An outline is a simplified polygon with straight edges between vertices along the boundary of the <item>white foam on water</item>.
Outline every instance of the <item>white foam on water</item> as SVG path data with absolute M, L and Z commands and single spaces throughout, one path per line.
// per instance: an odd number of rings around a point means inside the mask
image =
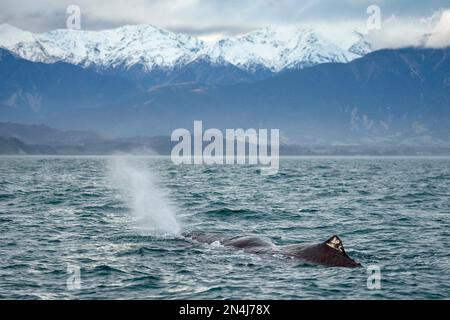
M 145 158 L 137 157 L 118 156 L 110 158 L 110 179 L 115 189 L 119 190 L 126 200 L 131 210 L 133 220 L 138 228 L 147 232 L 158 235 L 179 235 L 181 228 L 176 216 L 175 210 L 169 202 L 166 195 L 163 191 L 157 184 L 154 176 L 151 172 L 149 167 L 145 163 Z
M 212 247 L 216 248 L 220 248 L 224 247 L 221 243 L 221 242 L 217 240 L 217 241 L 212 242 L 210 245 Z

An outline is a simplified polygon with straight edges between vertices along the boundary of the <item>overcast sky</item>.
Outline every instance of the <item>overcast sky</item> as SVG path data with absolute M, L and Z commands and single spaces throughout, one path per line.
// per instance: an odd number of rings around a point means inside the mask
M 66 27 L 66 7 L 71 4 L 78 5 L 81 10 L 81 28 L 88 30 L 98 30 L 121 26 L 125 24 L 153 24 L 173 31 L 182 32 L 198 36 L 206 40 L 232 35 L 240 34 L 269 25 L 295 25 L 316 27 L 323 30 L 328 37 L 344 38 L 347 31 L 353 29 L 364 32 L 368 15 L 366 11 L 369 5 L 378 5 L 381 10 L 381 29 L 371 35 L 380 46 L 401 46 L 418 40 L 423 34 L 433 32 L 435 45 L 450 44 L 450 0 L 440 0 L 417 1 L 411 0 L 343 0 L 339 1 L 333 0 L 197 0 L 130 0 L 126 1 L 112 0 L 97 1 L 89 0 L 0 0 L 0 23 L 8 23 L 23 29 L 35 32 L 41 32 Z

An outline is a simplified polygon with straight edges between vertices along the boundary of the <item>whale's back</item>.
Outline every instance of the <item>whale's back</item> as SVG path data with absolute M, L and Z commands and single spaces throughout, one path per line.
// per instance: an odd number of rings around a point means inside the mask
M 226 246 L 231 246 L 237 248 L 246 248 L 265 247 L 270 247 L 274 245 L 272 243 L 262 239 L 262 238 L 251 236 L 244 236 L 242 237 L 236 237 L 228 239 L 223 241 L 223 245 Z
M 183 234 L 190 239 L 203 243 L 212 244 L 210 243 L 218 242 L 226 247 L 231 247 L 251 253 L 280 253 L 288 257 L 306 261 L 316 264 L 333 267 L 357 267 L 361 265 L 349 257 L 345 251 L 341 241 L 338 236 L 333 236 L 323 243 L 315 244 L 297 244 L 282 246 L 276 246 L 271 242 L 255 236 L 246 236 L 226 237 L 220 234 L 209 234 L 192 232 Z
M 308 245 L 290 245 L 282 247 L 283 253 L 289 256 L 316 264 L 333 267 L 358 267 L 362 265 L 349 257 L 346 252 L 341 241 L 338 236 L 333 236 L 323 243 Z

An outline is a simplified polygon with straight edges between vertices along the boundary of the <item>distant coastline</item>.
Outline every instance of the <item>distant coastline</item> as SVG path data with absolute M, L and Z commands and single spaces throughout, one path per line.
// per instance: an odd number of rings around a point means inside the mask
M 115 139 L 108 139 L 92 142 L 86 142 L 78 144 L 56 145 L 33 145 L 27 144 L 15 137 L 4 137 L 0 136 L 0 155 L 69 155 L 94 155 L 111 155 L 123 153 L 141 155 L 152 155 L 169 156 L 172 145 L 169 137 L 152 137 L 135 139 L 131 138 Z M 365 146 L 361 145 L 353 146 L 325 146 L 280 145 L 280 156 L 361 156 L 450 156 L 450 148 L 428 147 L 401 147 Z

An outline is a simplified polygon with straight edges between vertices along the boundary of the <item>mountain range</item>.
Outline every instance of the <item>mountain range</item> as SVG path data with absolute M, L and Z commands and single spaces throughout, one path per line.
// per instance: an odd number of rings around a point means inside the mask
M 172 149 L 176 142 L 172 142 L 169 136 L 114 138 L 106 137 L 93 132 L 83 131 L 67 131 L 55 129 L 44 125 L 26 125 L 14 123 L 0 123 L 0 155 L 102 155 L 121 154 L 152 155 L 170 155 Z M 398 155 L 450 155 L 450 147 L 424 146 L 420 147 L 402 146 L 397 145 L 391 146 L 373 146 L 355 145 L 339 146 L 313 145 L 309 146 L 303 145 L 280 144 L 280 155 L 313 155 L 317 156 L 326 155 L 383 155 L 387 156 Z
M 334 145 L 413 146 L 446 147 L 450 145 L 450 49 L 407 48 L 372 51 L 371 45 L 363 35 L 357 35 L 358 40 L 347 49 L 341 48 L 310 29 L 288 28 L 265 28 L 242 36 L 206 43 L 190 36 L 176 34 L 153 26 L 129 26 L 101 32 L 62 30 L 37 35 L 3 24 L 0 29 L 0 70 L 0 120 L 23 123 L 44 123 L 61 129 L 95 131 L 111 137 L 168 135 L 178 127 L 192 129 L 193 120 L 203 120 L 205 128 L 279 128 L 284 143 L 308 145 Z
M 229 37 L 211 42 L 206 42 L 191 36 L 170 31 L 150 25 L 129 25 L 114 29 L 101 31 L 89 31 L 62 29 L 40 34 L 34 34 L 6 24 L 0 24 L 0 46 L 9 50 L 22 58 L 30 61 L 47 63 L 64 62 L 96 70 L 103 73 L 113 73 L 137 80 L 141 83 L 150 84 L 173 83 L 175 79 L 198 81 L 199 77 L 186 77 L 186 70 L 200 65 L 218 69 L 222 73 L 225 69 L 229 73 L 236 74 L 236 77 L 210 76 L 202 79 L 209 83 L 230 83 L 238 80 L 249 81 L 261 79 L 286 70 L 299 69 L 326 62 L 348 62 L 366 53 L 370 46 L 360 44 L 364 36 L 356 33 L 349 35 L 356 40 L 350 48 L 342 48 L 313 29 L 294 27 L 266 27 L 241 36 Z

